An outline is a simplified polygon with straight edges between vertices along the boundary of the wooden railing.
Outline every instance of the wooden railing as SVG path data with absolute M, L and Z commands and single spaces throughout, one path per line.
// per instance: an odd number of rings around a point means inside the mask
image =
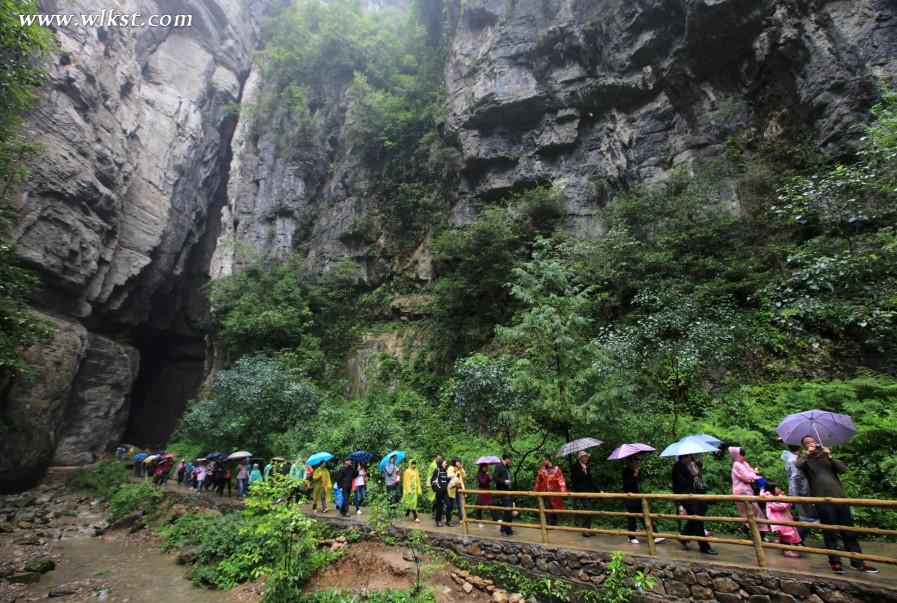
M 897 536 L 897 530 L 835 525 L 795 521 L 779 521 L 754 516 L 752 503 L 784 502 L 812 504 L 828 504 L 888 508 L 897 508 L 897 501 L 893 500 L 776 496 L 665 494 L 597 493 L 470 490 L 464 489 L 462 495 L 487 494 L 495 497 L 532 498 L 537 501 L 538 507 L 514 507 L 513 511 L 538 514 L 539 523 L 513 521 L 512 528 L 539 529 L 542 544 L 549 544 L 549 532 L 553 531 L 645 537 L 651 557 L 658 555 L 654 538 L 664 538 L 684 542 L 694 541 L 753 547 L 759 568 L 767 568 L 766 549 L 793 550 L 803 553 L 823 555 L 835 554 L 841 557 L 897 565 L 897 558 L 821 548 L 765 542 L 761 535 L 760 525 L 778 525 L 882 536 Z M 696 536 L 655 530 L 654 521 L 659 519 L 684 521 L 696 520 L 708 523 L 735 523 L 748 525 L 750 538 L 722 538 L 710 536 Z M 652 512 L 651 502 L 691 502 L 731 504 L 746 503 L 747 517 L 691 515 Z M 545 521 L 548 514 L 579 516 L 636 518 L 643 522 L 643 529 L 636 531 L 616 529 L 550 525 Z M 639 502 L 641 512 L 572 509 L 552 509 L 544 500 L 553 497 L 572 499 L 610 500 Z M 461 513 L 465 534 L 469 534 L 469 522 L 502 526 L 507 524 L 498 521 L 469 519 L 468 510 L 475 509 L 505 512 L 509 510 L 508 506 L 467 504 L 462 496 Z

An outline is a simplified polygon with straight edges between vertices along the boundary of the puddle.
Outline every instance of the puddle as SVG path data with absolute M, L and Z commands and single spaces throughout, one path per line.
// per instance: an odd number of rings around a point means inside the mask
M 61 588 L 78 592 L 58 599 L 62 601 L 92 601 L 140 603 L 174 603 L 178 602 L 201 603 L 228 603 L 238 600 L 232 593 L 195 588 L 185 577 L 187 568 L 176 564 L 174 557 L 161 554 L 152 544 L 103 537 L 99 538 L 73 538 L 60 541 L 53 547 L 60 559 L 56 569 L 44 575 L 38 584 L 31 585 L 23 592 L 25 601 L 41 599 L 46 600 L 48 591 Z

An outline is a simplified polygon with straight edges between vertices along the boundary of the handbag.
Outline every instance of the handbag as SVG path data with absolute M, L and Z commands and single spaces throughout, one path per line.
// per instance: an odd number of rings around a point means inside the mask
M 707 489 L 706 484 L 700 475 L 693 477 L 693 489 L 695 493 L 702 494 L 706 493 Z

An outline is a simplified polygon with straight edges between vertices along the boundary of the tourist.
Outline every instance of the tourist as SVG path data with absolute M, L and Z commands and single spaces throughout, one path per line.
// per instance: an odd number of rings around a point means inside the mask
M 362 506 L 366 497 L 367 470 L 363 463 L 359 463 L 357 466 L 357 474 L 353 484 L 354 497 L 355 501 L 356 514 L 360 515 Z
M 205 481 L 207 474 L 207 466 L 203 463 L 199 463 L 196 469 L 196 488 L 197 492 L 203 492 L 205 485 Z
M 701 475 L 701 467 L 699 462 L 694 459 L 692 455 L 681 455 L 673 466 L 672 473 L 672 480 L 673 492 L 677 494 L 706 494 L 706 486 Z M 707 509 L 707 503 L 701 500 L 685 500 L 680 503 L 687 514 L 693 516 L 705 516 Z M 698 519 L 688 519 L 681 533 L 684 536 L 691 536 L 706 537 L 703 521 Z M 719 554 L 705 541 L 698 541 L 699 549 L 702 554 L 711 555 Z M 681 544 L 684 549 L 689 549 L 689 541 L 682 539 Z
M 533 490 L 537 492 L 567 492 L 567 486 L 562 471 L 559 466 L 553 464 L 550 455 L 544 454 L 542 457 L 542 466 L 538 470 Z M 563 498 L 559 496 L 552 496 L 548 497 L 543 497 L 543 505 L 546 510 L 562 510 L 564 506 Z M 545 513 L 547 524 L 553 526 L 558 525 L 559 517 L 559 513 Z
M 249 488 L 255 483 L 263 481 L 263 476 L 258 464 L 256 463 L 252 465 L 252 469 L 249 476 Z
M 330 473 L 326 462 L 322 462 L 318 467 L 313 470 L 312 477 L 313 488 L 312 489 L 312 512 L 316 511 L 316 507 L 319 501 L 321 505 L 321 513 L 329 512 L 326 506 L 327 497 L 330 489 L 332 487 Z
M 178 464 L 176 469 L 176 473 L 177 481 L 178 486 L 182 485 L 185 477 L 186 471 L 186 464 L 184 460 L 181 460 Z
M 248 468 L 247 461 L 243 458 L 238 466 L 237 472 L 236 474 L 238 486 L 238 499 L 242 500 L 245 496 L 248 488 L 250 473 Z
M 467 475 L 460 460 L 456 458 L 452 460 L 447 472 L 449 480 L 447 495 L 452 499 L 453 506 L 457 514 L 459 521 L 463 520 L 462 513 L 462 491 L 464 488 L 463 478 Z M 451 512 L 448 519 L 451 520 Z
M 761 479 L 760 470 L 750 465 L 746 458 L 744 448 L 730 445 L 727 450 L 733 462 L 731 472 L 732 494 L 739 496 L 755 496 L 754 485 Z M 740 516 L 744 518 L 748 518 L 748 504 L 744 502 L 737 502 L 736 507 Z M 755 517 L 764 517 L 759 504 L 755 502 L 750 504 L 750 512 Z M 748 522 L 740 526 L 741 531 L 746 535 L 750 533 L 750 526 Z M 758 528 L 762 531 L 768 531 L 768 527 L 764 524 L 760 524 Z
M 272 458 L 265 466 L 263 471 L 263 475 L 262 477 L 263 481 L 267 481 L 269 478 L 272 470 L 274 466 L 274 461 Z
M 789 445 L 789 450 L 783 452 L 781 458 L 785 463 L 785 473 L 788 485 L 788 496 L 810 497 L 809 482 L 805 473 L 794 465 L 802 446 Z M 819 523 L 818 515 L 815 505 L 811 503 L 797 503 L 794 507 L 798 515 L 798 521 L 806 523 Z M 812 528 L 798 526 L 797 531 L 802 542 L 806 540 Z
M 435 459 L 430 464 L 428 468 L 428 475 L 432 475 L 437 467 L 441 467 L 444 457 L 442 453 L 437 453 Z M 433 490 L 429 490 L 427 494 L 428 499 L 431 501 L 431 515 L 435 519 L 437 503 L 437 496 Z
M 774 502 L 766 502 L 767 515 L 770 520 L 783 521 L 790 522 L 794 520 L 789 510 L 793 504 L 788 502 Z M 780 544 L 800 544 L 802 539 L 794 527 L 785 525 L 772 525 L 770 529 L 772 533 L 776 534 Z M 784 491 L 776 484 L 768 481 L 762 495 L 783 496 L 785 495 Z M 784 556 L 791 558 L 799 558 L 802 556 L 797 552 L 789 549 L 783 551 Z
M 412 514 L 415 523 L 420 523 L 417 512 L 418 500 L 422 493 L 421 480 L 416 461 L 411 459 L 409 468 L 405 470 L 403 474 L 402 485 L 403 496 L 402 497 L 402 503 L 405 509 L 405 518 Z
M 834 458 L 828 448 L 822 446 L 814 436 L 808 435 L 801 440 L 804 451 L 795 462 L 795 467 L 803 471 L 809 482 L 810 492 L 813 497 L 846 498 L 838 475 L 845 472 L 846 468 L 842 462 Z M 853 519 L 850 506 L 845 504 L 817 503 L 816 507 L 821 524 L 845 526 L 853 526 Z M 863 553 L 855 533 L 843 530 L 840 534 L 846 552 Z M 823 529 L 823 537 L 826 549 L 838 550 L 838 531 Z M 878 573 L 878 569 L 859 559 L 851 559 L 850 563 L 853 568 L 868 573 Z M 836 555 L 829 555 L 828 559 L 833 572 L 840 574 L 844 573 L 840 557 Z
M 491 490 L 492 479 L 489 473 L 489 465 L 485 463 L 479 465 L 478 471 L 475 476 L 479 490 Z M 478 494 L 476 501 L 476 505 L 490 506 L 494 506 L 494 497 L 490 494 Z M 477 508 L 475 516 L 477 521 L 482 522 L 483 509 Z M 496 509 L 490 509 L 490 514 L 493 521 L 497 521 L 499 517 Z M 478 523 L 478 528 L 483 528 L 485 524 Z
M 342 516 L 346 517 L 349 515 L 348 510 L 351 491 L 353 486 L 353 482 L 357 476 L 357 472 L 353 466 L 351 459 L 346 458 L 334 477 L 336 484 L 341 491 L 342 495 L 341 500 L 341 504 L 337 504 L 337 509 Z
M 448 483 L 447 462 L 443 459 L 434 470 L 429 479 L 430 487 L 434 491 L 436 503 L 435 512 L 435 526 L 440 528 L 444 511 L 446 511 L 446 525 L 451 527 L 450 516 L 450 501 L 447 494 Z
M 398 470 L 396 463 L 397 455 L 391 455 L 388 460 L 384 473 L 386 489 L 388 493 L 389 503 L 394 504 L 398 503 L 401 495 L 400 490 L 400 480 Z
M 638 460 L 637 454 L 625 458 L 622 476 L 623 492 L 635 494 L 640 493 L 640 482 Z M 642 503 L 640 499 L 624 499 L 624 508 L 627 513 L 642 513 Z M 640 520 L 644 529 L 644 522 L 643 518 L 627 516 L 627 530 L 634 533 L 637 529 L 637 522 Z M 631 544 L 639 544 L 639 539 L 633 534 L 629 534 L 628 539 Z
M 493 475 L 493 480 L 495 483 L 496 490 L 507 491 L 511 491 L 512 481 L 512 477 L 509 468 L 512 456 L 508 453 L 504 453 L 500 463 L 496 465 Z M 510 536 L 515 533 L 512 528 L 513 514 L 513 501 L 511 495 L 500 495 L 498 503 L 507 509 L 502 514 L 500 533 L 506 536 Z
M 222 497 L 225 484 L 225 477 L 226 467 L 224 462 L 218 462 L 214 468 L 213 482 L 218 495 Z
M 591 473 L 589 462 L 591 456 L 587 451 L 583 450 L 578 453 L 576 462 L 571 469 L 571 484 L 573 492 L 592 493 L 600 491 Z M 582 497 L 584 498 L 575 498 L 580 509 L 590 511 L 592 510 L 592 498 Z M 584 514 L 579 525 L 587 530 L 591 528 L 592 520 L 592 515 L 588 514 Z M 588 537 L 594 536 L 589 531 L 584 531 L 581 536 Z
M 185 474 L 185 482 L 187 486 L 191 487 L 195 487 L 195 477 L 194 466 L 191 460 L 186 461 Z

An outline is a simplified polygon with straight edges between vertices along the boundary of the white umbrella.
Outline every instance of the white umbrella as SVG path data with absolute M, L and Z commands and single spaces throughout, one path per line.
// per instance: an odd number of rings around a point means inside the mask
M 247 451 L 238 451 L 231 454 L 227 457 L 227 460 L 237 460 L 252 457 L 252 453 Z

